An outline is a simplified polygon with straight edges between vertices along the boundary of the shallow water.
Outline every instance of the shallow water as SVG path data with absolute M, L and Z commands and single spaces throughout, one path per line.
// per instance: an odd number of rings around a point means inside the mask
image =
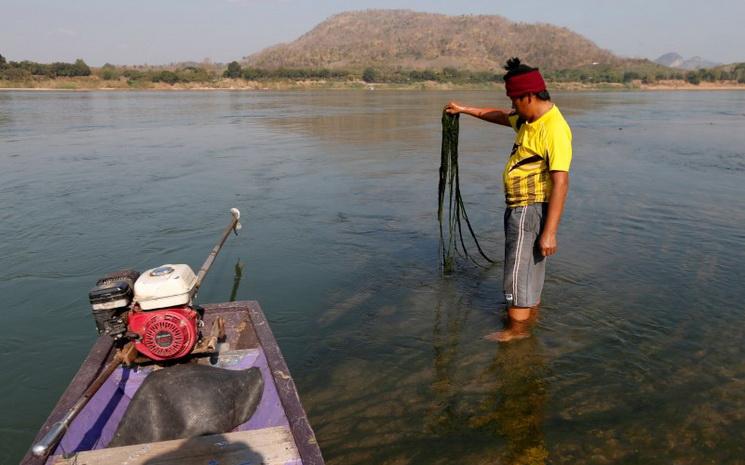
M 199 266 L 229 219 L 229 207 L 242 209 L 244 228 L 239 238 L 229 240 L 200 292 L 202 303 L 229 299 L 237 261 L 245 265 L 237 299 L 259 299 L 277 336 L 328 464 L 638 464 L 737 464 L 745 458 L 745 271 L 745 92 L 585 93 L 553 96 L 574 129 L 575 145 L 571 190 L 559 235 L 560 253 L 550 260 L 541 319 L 534 338 L 504 346 L 483 342 L 481 336 L 499 327 L 502 307 L 500 265 L 483 270 L 462 262 L 455 276 L 440 276 L 436 210 L 441 108 L 450 99 L 493 106 L 506 105 L 503 97 L 483 92 L 293 92 L 83 93 L 1 92 L 0 101 L 0 300 L 3 304 L 0 346 L 5 373 L 0 390 L 0 463 L 17 463 L 96 338 L 86 293 L 100 275 L 127 266 L 143 269 L 171 261 Z M 502 255 L 500 171 L 512 142 L 509 130 L 468 118 L 461 119 L 461 184 L 472 221 L 488 251 Z

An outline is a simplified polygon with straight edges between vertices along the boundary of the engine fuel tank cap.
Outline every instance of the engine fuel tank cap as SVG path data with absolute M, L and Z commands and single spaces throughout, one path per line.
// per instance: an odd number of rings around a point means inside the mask
M 169 266 L 162 266 L 152 270 L 149 274 L 154 277 L 160 276 L 164 276 L 174 272 L 174 268 Z

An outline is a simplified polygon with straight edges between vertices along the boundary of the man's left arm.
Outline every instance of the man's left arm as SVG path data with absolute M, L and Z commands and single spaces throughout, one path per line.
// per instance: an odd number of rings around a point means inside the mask
M 550 171 L 553 186 L 550 195 L 547 214 L 542 234 L 539 239 L 539 246 L 543 256 L 549 256 L 556 253 L 558 246 L 556 237 L 569 186 L 569 174 L 565 171 Z

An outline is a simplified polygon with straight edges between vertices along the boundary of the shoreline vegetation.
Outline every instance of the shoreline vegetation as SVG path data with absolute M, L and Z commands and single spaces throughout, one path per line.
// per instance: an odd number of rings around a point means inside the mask
M 347 70 L 320 68 L 287 68 L 267 69 L 244 67 L 236 61 L 226 65 L 208 63 L 161 66 L 116 66 L 108 64 L 98 68 L 91 68 L 80 59 L 73 63 L 60 63 L 43 64 L 28 61 L 8 62 L 0 54 L 0 90 L 28 90 L 113 91 L 136 90 L 238 90 L 261 91 L 304 90 L 442 90 L 503 90 L 502 72 L 460 70 L 453 68 L 414 70 L 366 68 L 362 70 Z M 687 71 L 664 67 L 643 65 L 633 68 L 621 68 L 598 64 L 576 69 L 550 71 L 543 73 L 551 90 L 561 91 L 624 90 L 745 90 L 745 62 L 716 68 Z
M 0 81 L 0 91 L 153 91 L 282 91 L 305 90 L 369 90 L 428 91 L 491 90 L 504 91 L 504 85 L 495 83 L 477 84 L 447 83 L 432 81 L 426 81 L 409 84 L 391 83 L 368 83 L 364 81 L 284 80 L 241 81 L 233 79 L 222 79 L 215 81 L 168 84 L 156 83 L 135 86 L 119 83 L 113 83 L 93 78 L 86 79 L 74 78 L 60 78 L 62 79 L 17 82 Z M 659 81 L 653 84 L 647 84 L 637 81 L 622 84 L 614 83 L 555 82 L 547 80 L 550 91 L 677 91 L 745 90 L 745 84 L 729 81 L 693 85 L 684 81 L 670 80 Z

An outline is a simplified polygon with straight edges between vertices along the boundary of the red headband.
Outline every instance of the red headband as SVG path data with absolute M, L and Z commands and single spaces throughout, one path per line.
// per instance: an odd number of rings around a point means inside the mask
M 506 93 L 508 97 L 520 97 L 529 93 L 537 93 L 546 90 L 546 85 L 543 78 L 538 69 L 537 69 L 511 77 L 505 81 Z

